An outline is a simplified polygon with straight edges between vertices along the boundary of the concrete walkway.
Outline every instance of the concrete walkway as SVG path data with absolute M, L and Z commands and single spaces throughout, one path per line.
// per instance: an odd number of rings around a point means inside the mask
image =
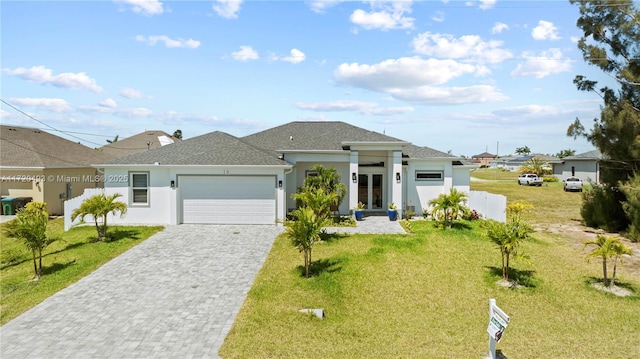
M 78 282 L 52 296 L 43 302 L 0 328 L 0 358 L 215 358 L 243 302 L 277 235 L 284 231 L 283 227 L 265 226 L 172 225 L 111 261 Z M 371 216 L 351 228 L 329 228 L 329 232 L 348 233 L 405 233 L 400 225 L 382 216 Z
M 169 227 L 101 267 L 75 284 L 59 292 L 0 328 L 1 358 L 215 358 L 244 300 L 276 237 L 284 228 L 273 226 L 229 226 L 181 225 Z
M 328 227 L 326 232 L 333 233 L 340 233 L 351 234 L 355 233 L 378 234 L 406 234 L 406 232 L 399 223 L 398 221 L 390 221 L 386 215 L 374 215 L 370 216 L 365 216 L 362 221 L 357 221 L 357 227 Z

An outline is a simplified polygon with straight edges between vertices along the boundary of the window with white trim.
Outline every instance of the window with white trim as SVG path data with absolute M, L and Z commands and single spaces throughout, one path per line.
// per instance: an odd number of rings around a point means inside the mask
M 131 197 L 130 201 L 132 205 L 145 205 L 149 204 L 149 173 L 144 172 L 142 173 L 130 173 L 131 183 L 130 181 L 131 191 Z
M 416 171 L 415 174 L 415 180 L 418 181 L 442 181 L 444 177 L 444 175 L 443 171 Z

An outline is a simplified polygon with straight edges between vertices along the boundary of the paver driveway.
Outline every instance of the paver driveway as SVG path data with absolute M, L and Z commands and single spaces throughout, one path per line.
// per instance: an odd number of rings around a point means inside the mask
M 215 358 L 245 298 L 277 235 L 283 231 L 282 227 L 270 226 L 237 226 L 181 225 L 169 227 L 104 265 L 96 271 L 75 284 L 61 291 L 0 328 L 1 358 L 9 358 Z

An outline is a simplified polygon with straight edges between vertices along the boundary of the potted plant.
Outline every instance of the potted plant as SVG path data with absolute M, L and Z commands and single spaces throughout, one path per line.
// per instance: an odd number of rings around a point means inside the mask
M 393 203 L 389 203 L 388 206 L 388 216 L 391 222 L 392 221 L 396 221 L 397 219 L 397 206 Z
M 364 203 L 360 202 L 359 201 L 354 210 L 355 217 L 357 221 L 362 221 L 363 219 L 363 211 L 365 208 L 365 207 Z

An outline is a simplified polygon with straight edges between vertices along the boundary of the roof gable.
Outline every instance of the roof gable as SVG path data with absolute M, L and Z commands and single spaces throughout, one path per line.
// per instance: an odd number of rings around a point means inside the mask
M 276 156 L 254 147 L 231 135 L 219 131 L 215 131 L 200 136 L 151 150 L 120 158 L 112 161 L 107 164 L 153 164 L 158 163 L 164 165 L 244 165 L 248 166 L 279 165 L 290 165 Z
M 10 167 L 70 167 L 74 168 L 81 167 L 88 167 L 92 164 L 104 162 L 113 158 L 99 151 L 35 128 L 6 125 L 0 125 L 0 165 Z

